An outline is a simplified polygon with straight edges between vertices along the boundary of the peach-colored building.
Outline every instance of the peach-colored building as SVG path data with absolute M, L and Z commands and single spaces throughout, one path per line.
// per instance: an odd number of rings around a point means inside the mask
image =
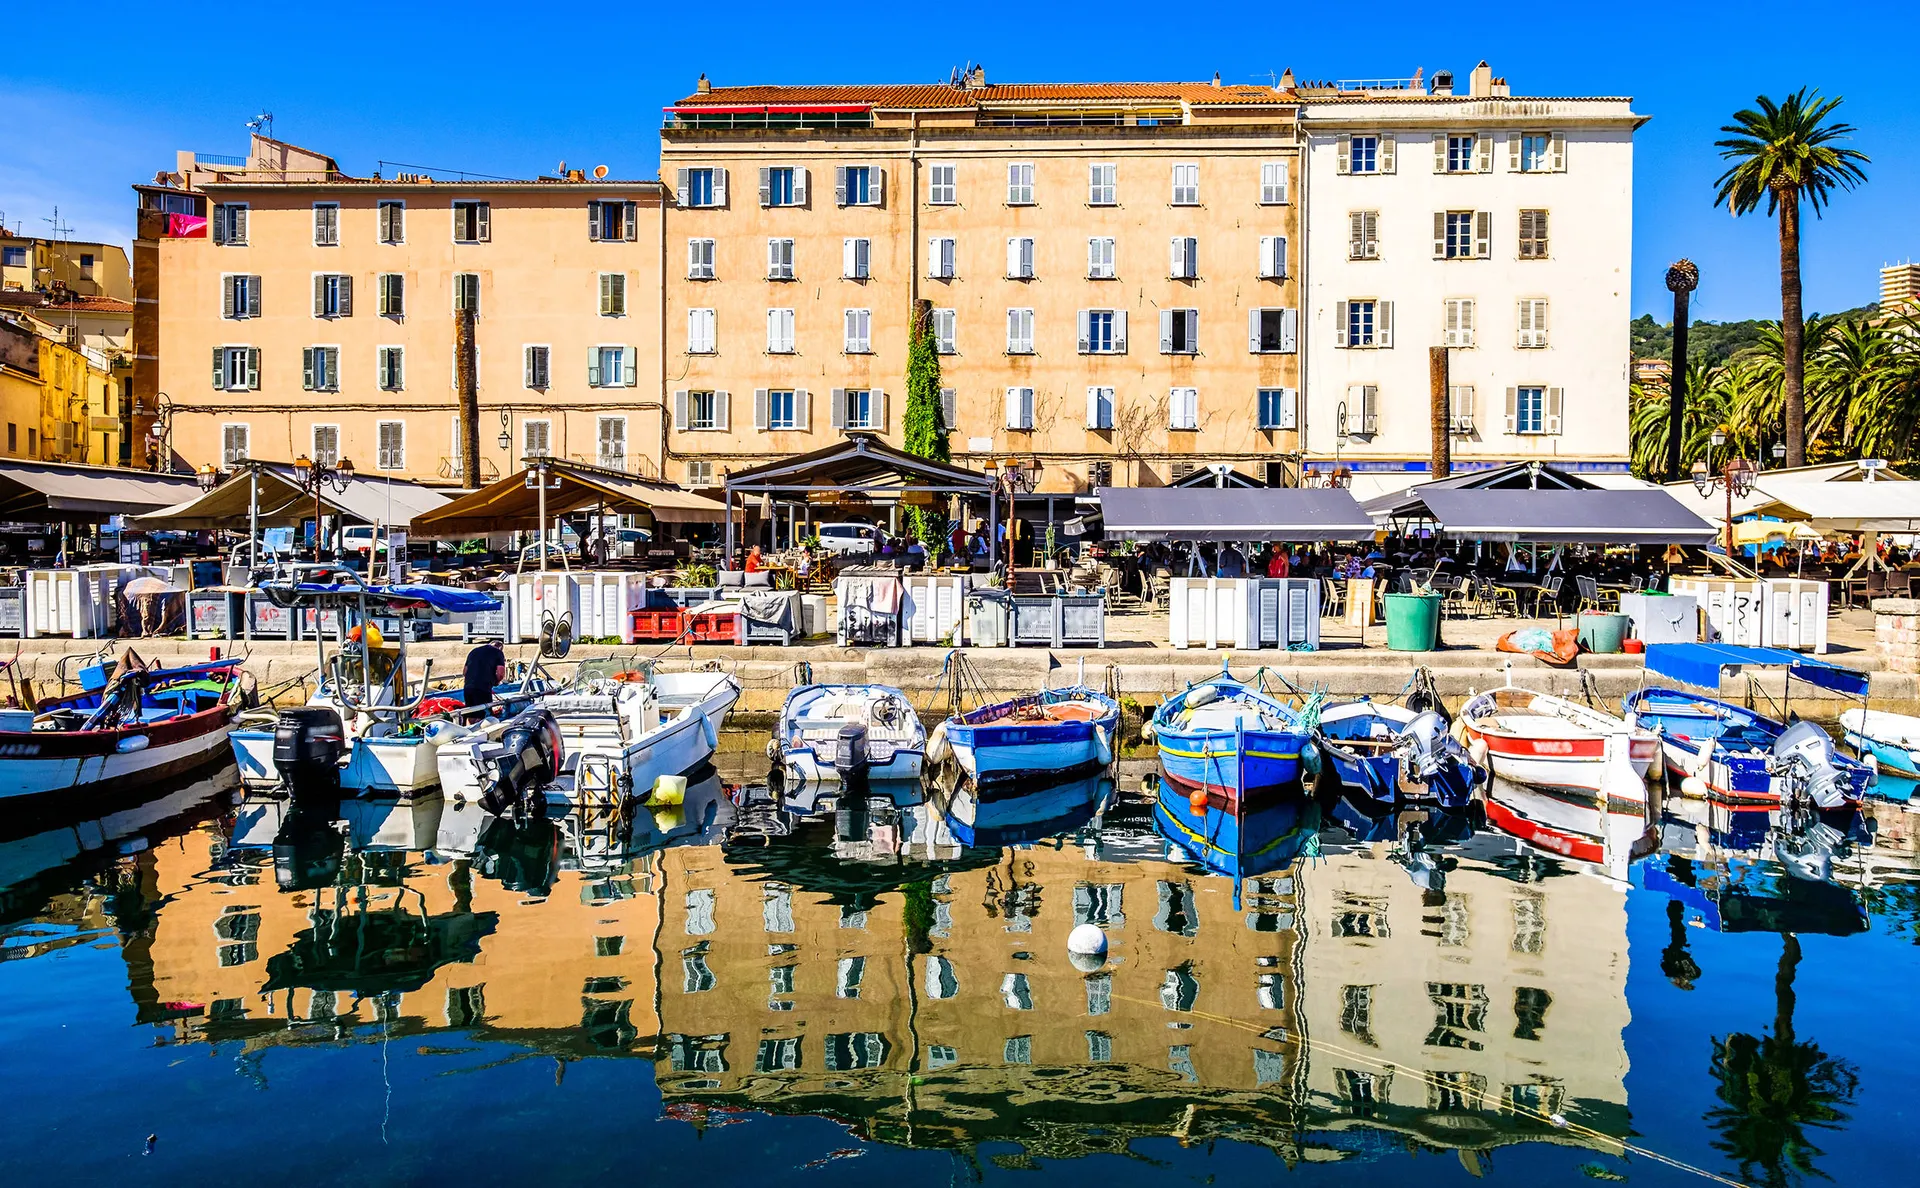
M 1042 492 L 1079 492 L 1097 484 L 1159 484 L 1186 474 L 1198 460 L 1228 462 L 1265 481 L 1288 481 L 1298 407 L 1298 148 L 1294 98 L 1274 87 L 1209 84 L 989 84 L 979 69 L 942 86 L 708 86 L 670 107 L 662 137 L 662 178 L 674 195 L 667 213 L 668 360 L 673 418 L 664 474 L 697 484 L 772 457 L 809 451 L 856 427 L 901 442 L 909 332 L 917 302 L 926 302 L 941 354 L 943 401 L 955 461 L 1038 460 Z
M 660 187 L 656 182 L 589 180 L 583 173 L 525 181 L 347 176 L 315 154 L 274 168 L 275 143 L 256 136 L 251 164 L 235 167 L 186 154 L 166 186 L 142 187 L 142 243 L 152 250 L 157 308 L 148 320 L 159 357 L 151 398 L 172 458 L 227 467 L 240 459 L 351 458 L 359 471 L 415 480 L 462 482 L 455 337 L 463 308 L 473 307 L 481 482 L 512 471 L 524 454 L 545 453 L 622 469 L 645 470 L 660 451 Z

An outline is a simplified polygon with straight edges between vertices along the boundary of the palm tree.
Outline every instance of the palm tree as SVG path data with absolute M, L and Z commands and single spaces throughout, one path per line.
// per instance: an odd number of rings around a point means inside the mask
M 1682 417 L 1681 460 L 1683 471 L 1692 461 L 1706 457 L 1710 435 L 1716 427 L 1730 427 L 1736 415 L 1732 394 L 1741 389 L 1735 384 L 1731 367 L 1696 358 L 1688 363 L 1685 388 L 1687 395 Z M 1630 410 L 1630 432 L 1633 472 L 1646 480 L 1664 478 L 1671 425 L 1668 383 L 1657 380 L 1631 385 Z
M 1723 158 L 1733 163 L 1717 181 L 1716 204 L 1725 204 L 1735 217 L 1753 212 L 1764 200 L 1768 214 L 1778 216 L 1784 346 L 1787 466 L 1805 465 L 1804 357 L 1802 351 L 1803 324 L 1799 254 L 1801 201 L 1806 201 L 1818 218 L 1833 189 L 1851 189 L 1867 179 L 1861 166 L 1870 160 L 1863 153 L 1834 144 L 1856 131 L 1850 124 L 1826 121 L 1842 101 L 1803 88 L 1778 103 L 1763 95 L 1757 98 L 1759 109 L 1735 112 L 1734 123 L 1720 129 L 1730 137 L 1716 142 Z

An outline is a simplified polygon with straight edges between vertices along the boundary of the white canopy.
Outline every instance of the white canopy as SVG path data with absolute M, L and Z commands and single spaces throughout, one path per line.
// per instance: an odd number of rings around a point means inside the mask
M 1877 481 L 1850 483 L 1803 483 L 1776 485 L 1767 498 L 1751 509 L 1759 514 L 1793 520 L 1803 520 L 1820 529 L 1851 532 L 1880 532 L 1903 533 L 1920 531 L 1920 481 Z

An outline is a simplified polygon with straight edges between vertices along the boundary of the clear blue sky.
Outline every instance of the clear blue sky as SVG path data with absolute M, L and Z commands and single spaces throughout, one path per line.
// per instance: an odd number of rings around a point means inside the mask
M 383 159 L 512 176 L 606 162 L 616 177 L 655 176 L 660 108 L 689 92 L 703 70 L 717 83 L 944 80 L 964 60 L 984 62 L 991 81 L 1260 79 L 1291 66 L 1300 77 L 1397 77 L 1449 67 L 1461 75 L 1483 57 L 1522 94 L 1628 95 L 1650 120 L 1637 136 L 1633 309 L 1666 318 L 1665 266 L 1685 254 L 1702 266 L 1694 316 L 1713 320 L 1779 316 L 1776 229 L 1764 216 L 1733 220 L 1711 205 L 1717 127 L 1754 97 L 1812 85 L 1846 98 L 1841 114 L 1860 129 L 1854 145 L 1872 156 L 1869 184 L 1806 225 L 1804 263 L 1808 309 L 1830 311 L 1873 301 L 1882 263 L 1920 257 L 1920 105 L 1913 100 L 1920 5 L 1891 3 L 1594 6 L 1442 7 L 1386 1 L 1369 7 L 1230 3 L 1188 7 L 1115 0 L 1096 9 L 1018 5 L 789 4 L 659 5 L 343 3 L 244 6 L 228 20 L 217 9 L 108 4 L 19 6 L 8 18 L 11 50 L 0 73 L 0 205 L 8 226 L 43 233 L 55 203 L 76 237 L 126 242 L 132 234 L 132 184 L 173 165 L 175 149 L 243 153 L 248 116 L 270 109 L 279 137 L 335 156 L 349 172 L 368 173 Z

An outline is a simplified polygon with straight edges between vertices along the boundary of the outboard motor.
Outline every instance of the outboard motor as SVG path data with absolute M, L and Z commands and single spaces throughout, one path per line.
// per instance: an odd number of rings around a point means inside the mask
M 855 722 L 843 725 L 838 732 L 835 759 L 835 768 L 843 783 L 864 778 L 869 768 L 867 725 Z
M 340 792 L 341 759 L 345 751 L 344 726 L 338 712 L 327 706 L 305 706 L 280 710 L 275 727 L 273 757 L 282 787 L 294 802 L 338 801 Z
M 1401 760 L 1403 778 L 1427 786 L 1430 792 L 1451 805 L 1464 800 L 1480 775 L 1466 749 L 1450 734 L 1446 720 L 1439 712 L 1428 710 L 1416 716 L 1400 734 L 1395 749 Z
M 1847 803 L 1848 784 L 1835 765 L 1836 753 L 1832 739 L 1824 730 L 1811 722 L 1800 721 L 1788 726 L 1774 742 L 1768 765 L 1769 773 L 1781 777 L 1788 793 L 1782 800 L 1789 802 L 1802 799 L 1817 808 L 1827 810 L 1838 808 Z
M 563 755 L 561 739 L 555 719 L 545 710 L 531 707 L 510 721 L 502 733 L 497 752 L 492 758 L 494 768 L 492 784 L 481 798 L 481 806 L 497 816 L 517 807 L 524 816 L 537 816 L 544 812 L 546 803 L 543 791 L 560 773 Z

